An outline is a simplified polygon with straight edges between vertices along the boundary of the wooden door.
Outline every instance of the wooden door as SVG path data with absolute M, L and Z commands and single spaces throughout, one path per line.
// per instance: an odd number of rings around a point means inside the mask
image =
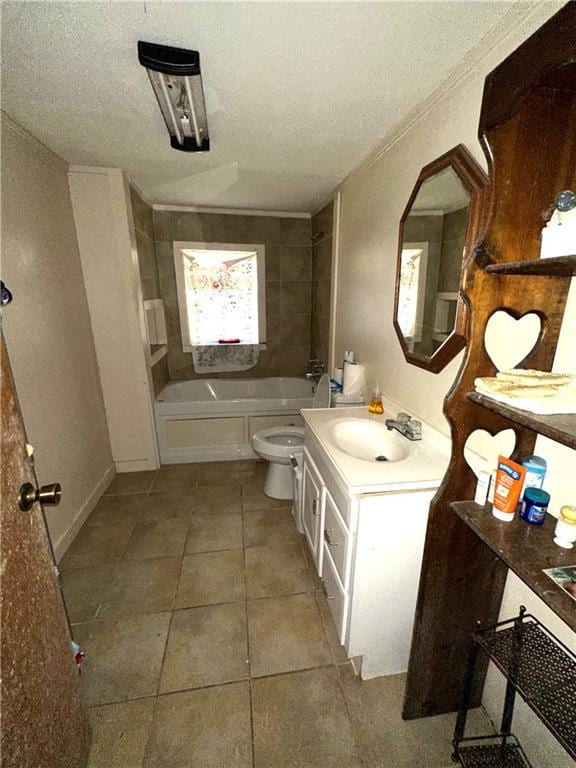
M 41 505 L 37 501 L 26 513 L 19 508 L 19 489 L 26 481 L 37 487 L 33 465 L 27 454 L 25 433 L 3 338 L 0 334 L 1 416 L 1 487 L 0 510 L 1 555 L 0 607 L 2 632 L 0 641 L 1 743 L 0 768 L 80 768 L 86 764 L 90 741 L 90 727 L 81 695 L 81 683 L 71 648 L 71 639 L 49 538 Z

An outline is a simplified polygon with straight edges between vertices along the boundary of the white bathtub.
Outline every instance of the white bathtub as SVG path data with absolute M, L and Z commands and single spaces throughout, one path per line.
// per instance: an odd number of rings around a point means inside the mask
M 156 398 L 155 413 L 161 463 L 199 462 L 256 458 L 250 443 L 254 433 L 269 426 L 303 425 L 299 411 L 312 405 L 314 382 L 299 378 L 273 377 L 260 379 L 217 379 L 187 380 L 169 383 Z

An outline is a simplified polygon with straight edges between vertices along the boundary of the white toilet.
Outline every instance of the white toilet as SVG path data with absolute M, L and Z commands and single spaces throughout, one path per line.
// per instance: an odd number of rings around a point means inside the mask
M 304 443 L 304 427 L 282 426 L 264 429 L 254 434 L 252 438 L 252 450 L 262 458 L 268 461 L 269 465 L 264 485 L 264 493 L 272 498 L 291 500 L 294 496 L 290 456 L 303 451 Z M 319 381 L 315 393 L 312 408 L 325 408 L 330 406 L 330 380 L 328 375 L 324 374 Z

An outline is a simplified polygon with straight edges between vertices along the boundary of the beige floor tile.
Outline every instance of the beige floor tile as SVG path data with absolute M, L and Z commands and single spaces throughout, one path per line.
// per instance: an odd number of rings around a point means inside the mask
M 90 621 L 94 619 L 101 602 L 105 595 L 114 576 L 114 566 L 106 565 L 61 571 L 61 583 L 69 618 L 72 623 Z
M 87 768 L 141 768 L 152 720 L 154 705 L 154 698 L 148 698 L 133 701 L 90 708 L 90 717 L 92 728 L 92 745 Z
M 157 472 L 151 487 L 151 492 L 159 492 L 174 496 L 175 495 L 187 495 L 194 491 L 197 481 L 197 464 L 177 464 L 173 465 L 163 465 Z
M 422 764 L 423 760 L 431 768 L 444 768 L 451 764 L 452 744 L 456 717 L 455 712 L 406 722 L 406 727 L 416 744 L 416 751 Z M 467 719 L 466 736 L 486 735 L 493 733 L 493 726 L 481 708 L 469 711 Z
M 105 491 L 105 495 L 111 495 L 141 493 L 147 493 L 150 489 L 156 473 L 156 471 L 144 471 L 142 472 L 136 472 L 120 473 L 115 476 L 107 490 Z
M 117 565 L 112 582 L 104 597 L 97 620 L 107 620 L 144 613 L 155 613 L 171 610 L 178 582 L 181 564 L 181 557 L 166 557 L 157 559 L 135 560 L 123 560 Z
M 241 490 L 240 486 L 228 486 L 224 485 L 215 487 L 208 486 L 202 487 L 198 487 L 194 497 L 194 509 L 197 514 L 237 514 L 241 512 Z
M 205 515 L 196 514 L 191 517 L 189 521 L 188 535 L 185 547 L 186 554 L 201 552 L 207 552 L 243 548 L 243 529 L 242 518 L 241 514 Z
M 326 634 L 331 651 L 333 659 L 336 664 L 342 664 L 348 661 L 346 650 L 340 643 L 337 630 L 326 598 L 321 592 L 316 591 L 316 599 L 318 603 Z
M 62 572 L 67 570 L 88 567 L 93 567 L 118 561 L 125 551 L 135 526 L 131 523 L 125 523 L 112 526 L 94 526 L 84 525 L 59 563 L 59 568 Z
M 299 543 L 302 539 L 296 528 L 291 511 L 282 509 L 273 509 L 248 512 L 244 512 L 244 542 L 246 547 L 277 545 L 282 545 L 288 542 Z
M 360 768 L 361 764 L 352 728 L 341 691 L 337 673 L 334 667 L 318 669 L 266 678 L 260 678 L 253 681 L 253 708 L 255 768 Z
M 420 765 L 417 744 L 401 714 L 405 680 L 405 675 L 396 675 L 362 681 L 355 674 L 350 663 L 338 668 L 352 721 L 365 763 L 372 766 L 387 766 L 386 760 L 390 760 L 391 767 L 406 768 Z
M 418 768 L 424 764 L 428 768 L 443 768 L 450 765 L 455 714 L 450 714 L 404 722 L 401 715 L 403 703 L 405 680 L 405 674 L 389 676 L 363 681 L 355 675 L 351 664 L 338 667 L 352 720 L 365 761 L 370 765 L 387 766 L 386 760 L 396 760 L 390 765 L 405 768 Z M 491 725 L 481 709 L 471 711 L 466 735 L 478 735 L 491 732 Z
M 311 668 L 326 665 L 333 661 L 314 594 L 298 594 L 247 601 L 251 671 L 251 676 L 256 677 Z
M 244 512 L 249 511 L 275 509 L 279 509 L 283 508 L 290 509 L 292 505 L 292 500 L 285 500 L 273 499 L 265 494 L 263 490 L 263 480 L 261 481 L 251 481 L 242 485 L 242 508 Z
M 152 731 L 144 763 L 145 768 L 252 768 L 252 758 L 249 687 L 247 683 L 235 683 L 201 690 L 189 691 L 158 697 Z
M 81 671 L 85 680 L 88 703 L 93 705 L 117 702 L 128 699 L 154 695 L 157 690 L 170 619 L 169 613 L 127 617 L 120 620 L 77 625 L 74 638 L 88 655 Z
M 245 552 L 246 562 L 246 570 L 247 592 L 249 598 L 265 597 L 311 591 L 315 588 L 305 560 L 301 545 L 296 543 L 291 545 L 256 547 L 247 548 Z
M 186 522 L 178 519 L 173 519 L 155 523 L 138 523 L 135 527 L 124 554 L 124 558 L 136 560 L 182 555 L 187 534 L 188 527 Z
M 197 463 L 197 481 L 198 487 L 220 487 L 224 486 L 239 490 L 240 486 L 239 480 L 236 474 L 230 466 L 237 462 L 216 462 L 212 463 Z
M 189 494 L 185 495 L 173 496 L 164 492 L 160 493 L 156 493 L 152 492 L 147 496 L 142 508 L 138 522 L 162 522 L 170 520 L 182 520 L 188 522 L 194 513 L 195 507 L 195 501 L 194 496 Z
M 102 496 L 88 518 L 85 524 L 89 526 L 98 525 L 112 526 L 118 524 L 135 524 L 138 518 L 147 497 L 147 494 L 128 494 L 130 495 Z
M 232 471 L 236 476 L 241 484 L 255 483 L 259 483 L 264 481 L 268 468 L 268 462 L 259 460 L 257 461 L 245 461 L 231 462 L 235 465 L 232 469 Z
M 245 604 L 243 602 L 195 608 L 175 612 L 173 616 L 163 669 L 160 688 L 161 692 L 168 692 L 212 685 L 246 679 L 248 675 Z
M 244 553 L 239 549 L 233 550 L 188 555 L 183 558 L 182 569 L 175 604 L 175 608 L 182 608 L 243 600 L 246 594 L 244 572 Z

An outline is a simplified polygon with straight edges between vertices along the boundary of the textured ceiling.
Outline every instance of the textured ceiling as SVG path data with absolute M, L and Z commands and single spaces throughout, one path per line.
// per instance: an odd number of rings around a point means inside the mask
M 413 2 L 281 3 L 165 2 L 158 0 L 142 2 L 2 2 L 2 109 L 69 163 L 121 167 L 131 175 L 150 201 L 157 203 L 312 212 L 384 137 L 459 64 L 468 52 L 500 22 L 511 6 L 506 2 Z M 137 39 L 196 49 L 201 53 L 212 149 L 207 155 L 186 154 L 169 148 L 168 135 L 144 69 L 137 63 Z

